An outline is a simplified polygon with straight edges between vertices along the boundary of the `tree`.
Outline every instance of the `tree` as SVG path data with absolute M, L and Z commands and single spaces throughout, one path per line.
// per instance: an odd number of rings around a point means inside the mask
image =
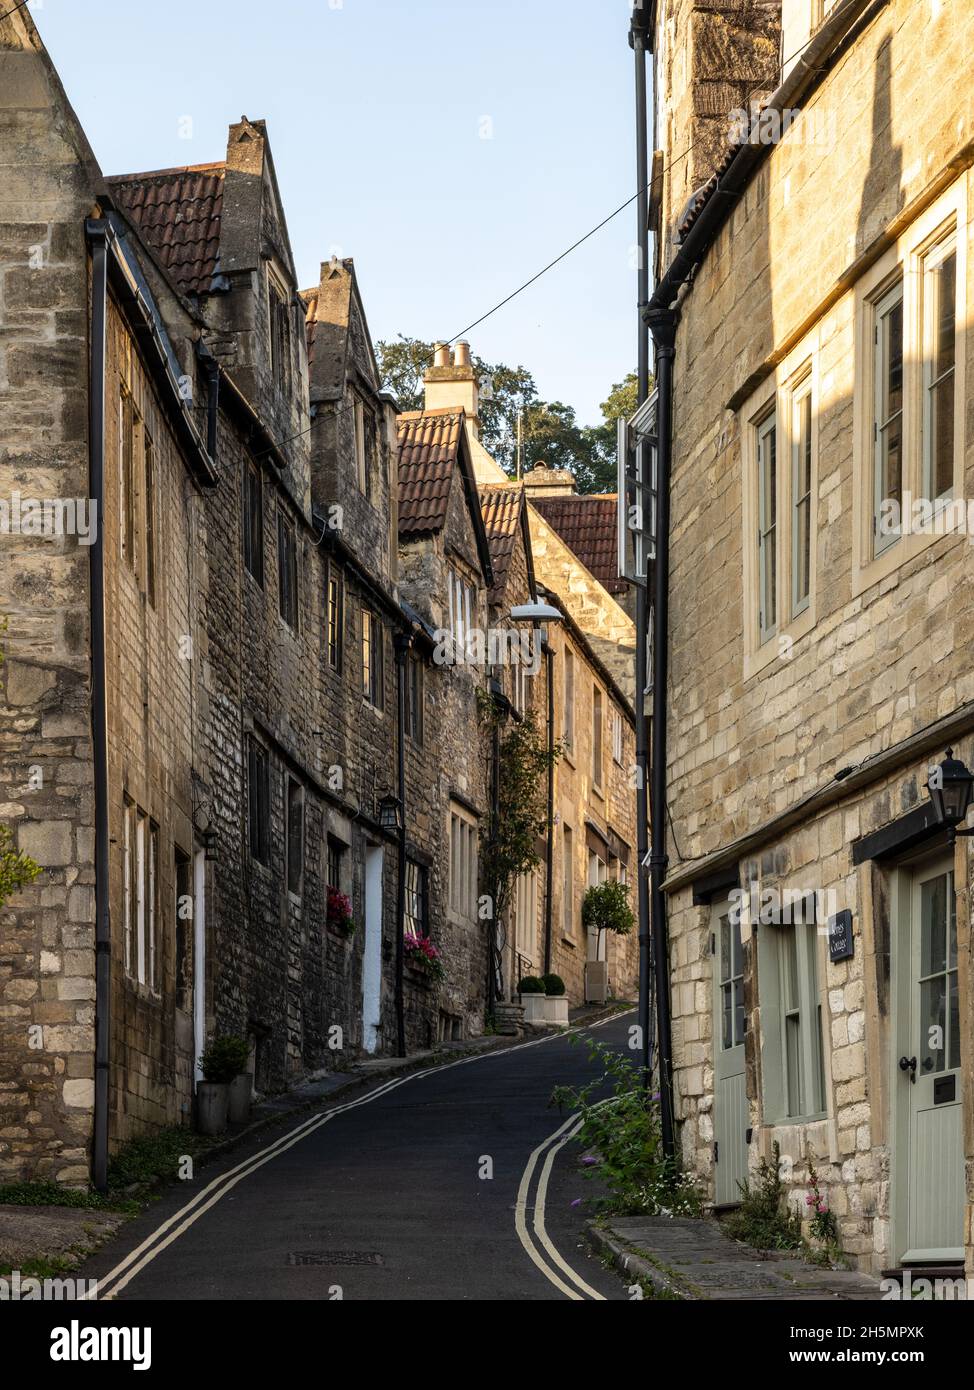
M 514 477 L 517 467 L 518 418 L 520 414 L 523 446 L 522 466 L 525 472 L 538 463 L 572 471 L 579 493 L 614 491 L 616 483 L 616 417 L 633 413 L 636 407 L 636 373 L 630 373 L 623 382 L 615 384 L 602 406 L 603 424 L 591 427 L 579 425 L 574 408 L 560 401 L 546 402 L 540 398 L 532 373 L 522 365 L 491 364 L 474 355 L 471 363 L 480 384 L 481 439 L 485 448 L 508 474 Z M 375 347 L 384 387 L 393 393 L 404 411 L 423 408 L 423 377 L 434 361 L 434 344 L 401 335 L 394 341 L 379 341 Z
M 535 716 L 530 713 L 502 733 L 505 716 L 501 704 L 492 696 L 479 692 L 478 713 L 482 726 L 489 735 L 487 746 L 492 745 L 494 733 L 498 738 L 498 774 L 499 802 L 496 816 L 482 838 L 481 863 L 485 884 L 492 901 L 494 922 L 504 921 L 517 878 L 540 863 L 535 845 L 547 826 L 547 775 L 549 767 L 556 763 L 561 751 L 558 745 L 549 753 L 545 734 L 539 729 Z

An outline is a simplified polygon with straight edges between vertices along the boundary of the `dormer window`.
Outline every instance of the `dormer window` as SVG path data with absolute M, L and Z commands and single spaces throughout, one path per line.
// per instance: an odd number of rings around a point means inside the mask
M 279 392 L 285 395 L 290 383 L 291 345 L 289 294 L 285 281 L 272 266 L 268 266 L 268 299 L 270 360 L 272 381 Z

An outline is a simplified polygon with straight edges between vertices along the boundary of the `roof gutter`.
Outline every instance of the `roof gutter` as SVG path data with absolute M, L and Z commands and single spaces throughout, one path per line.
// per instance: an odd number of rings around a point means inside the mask
M 742 142 L 727 167 L 717 180 L 704 205 L 649 301 L 645 315 L 673 308 L 681 288 L 687 282 L 728 219 L 755 171 L 775 146 L 771 144 Z M 785 79 L 771 96 L 764 109 L 780 112 L 800 108 L 805 99 L 818 87 L 835 59 L 887 4 L 890 0 L 843 0 L 835 9 L 812 38 Z

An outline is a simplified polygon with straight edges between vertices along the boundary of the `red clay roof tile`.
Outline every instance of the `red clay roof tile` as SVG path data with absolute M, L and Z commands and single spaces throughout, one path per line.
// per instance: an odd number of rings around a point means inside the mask
M 617 494 L 600 494 L 548 497 L 531 496 L 531 503 L 554 530 L 610 593 L 625 593 L 628 588 L 627 582 L 619 578 L 617 548 Z
M 453 472 L 459 457 L 463 427 L 463 413 L 450 410 L 411 412 L 399 417 L 398 426 L 399 452 L 399 535 L 405 537 L 438 532 L 445 525 Z
M 187 295 L 209 294 L 218 265 L 225 166 L 220 163 L 112 177 L 106 180 L 119 204 L 179 291 Z

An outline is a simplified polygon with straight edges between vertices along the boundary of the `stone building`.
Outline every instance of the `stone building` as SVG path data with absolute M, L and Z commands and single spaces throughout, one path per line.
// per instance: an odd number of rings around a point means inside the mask
M 532 672 L 519 673 L 517 666 L 497 673 L 516 717 L 530 710 L 545 729 L 550 706 L 554 741 L 563 750 L 555 768 L 550 884 L 546 836 L 538 844 L 539 865 L 519 878 L 509 920 L 499 925 L 500 986 L 511 994 L 520 977 L 549 969 L 562 977 L 573 1005 L 586 999 L 586 963 L 605 962 L 609 987 L 617 997 L 634 997 L 638 972 L 637 936 L 606 942 L 581 926 L 581 906 L 586 887 L 610 877 L 634 883 L 635 834 L 633 780 L 635 736 L 633 704 L 634 624 L 620 605 L 605 546 L 615 547 L 615 516 L 596 500 L 597 513 L 573 535 L 582 550 L 581 534 L 614 590 L 593 575 L 578 554 L 535 507 L 532 483 L 541 485 L 541 470 L 535 469 L 522 484 L 510 479 L 484 449 L 479 436 L 479 389 L 466 344 L 458 344 L 454 357 L 442 346 L 425 381 L 427 419 L 439 410 L 458 411 L 477 478 L 496 579 L 489 597 L 493 625 L 509 629 L 511 608 L 538 598 L 562 610 L 562 621 L 545 624 L 545 641 Z M 547 485 L 574 494 L 572 477 L 563 471 Z M 552 700 L 549 707 L 547 670 L 550 660 Z M 566 501 L 589 503 L 571 494 Z
M 738 1200 L 739 1185 L 778 1144 L 791 1200 L 802 1210 L 814 1166 L 846 1252 L 867 1269 L 972 1263 L 974 1173 L 969 839 L 954 838 L 936 814 L 925 784 L 949 747 L 969 765 L 974 754 L 974 691 L 967 493 L 974 468 L 974 418 L 970 409 L 972 271 L 970 205 L 974 156 L 974 11 L 898 0 L 751 6 L 732 45 L 717 11 L 660 0 L 654 36 L 663 176 L 655 195 L 659 283 L 647 315 L 656 340 L 660 420 L 672 409 L 670 548 L 667 805 L 672 819 L 667 877 L 675 1114 L 681 1154 L 718 1206 Z

